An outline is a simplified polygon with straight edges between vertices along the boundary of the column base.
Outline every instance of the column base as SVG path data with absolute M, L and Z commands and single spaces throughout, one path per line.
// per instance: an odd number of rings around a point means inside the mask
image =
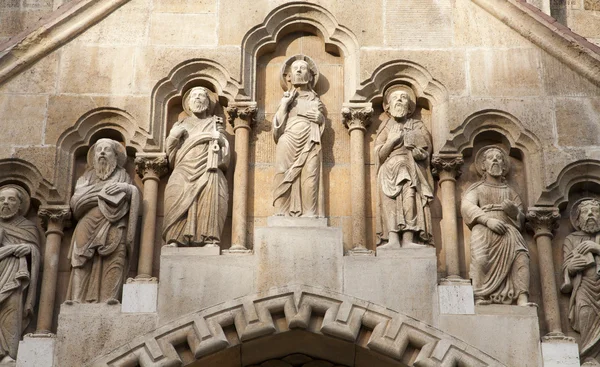
M 157 278 L 153 277 L 151 278 L 129 278 L 123 286 L 123 291 L 121 308 L 121 312 L 126 313 L 153 313 L 157 311 L 158 285 Z
M 550 333 L 543 337 L 541 342 L 543 362 L 544 367 L 580 367 L 579 350 L 574 338 L 566 336 L 558 332 Z
M 438 286 L 438 297 L 440 314 L 453 315 L 471 315 L 475 314 L 475 308 L 473 288 L 469 280 L 461 279 L 452 279 L 444 278 Z
M 375 256 L 375 251 L 362 247 L 356 247 L 352 249 L 347 251 L 346 254 L 348 256 Z
M 252 254 L 253 252 L 251 249 L 247 249 L 247 248 L 241 245 L 233 245 L 228 249 L 223 250 L 220 252 L 224 255 L 228 255 L 247 254 Z
M 18 357 L 17 355 L 16 367 L 28 367 L 32 366 L 41 367 L 53 367 L 54 363 L 54 351 L 56 340 L 56 335 L 49 333 L 35 333 L 25 335 L 23 340 L 19 342 Z M 1 364 L 1 366 L 8 366 L 11 364 Z

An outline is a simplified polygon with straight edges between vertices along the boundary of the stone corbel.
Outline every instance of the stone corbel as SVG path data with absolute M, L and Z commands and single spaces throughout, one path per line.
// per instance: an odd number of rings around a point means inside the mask
M 257 111 L 257 102 L 236 102 L 230 104 L 226 110 L 229 123 L 233 126 L 235 134 L 235 144 L 236 160 L 234 172 L 233 193 L 232 226 L 232 243 L 229 249 L 222 251 L 225 254 L 243 254 L 252 252 L 246 247 L 247 241 L 247 209 L 248 187 L 249 141 L 250 133 Z
M 43 206 L 38 210 L 38 214 L 46 231 L 46 245 L 44 255 L 44 265 L 38 312 L 37 326 L 35 335 L 40 334 L 50 334 L 52 330 L 52 325 L 58 273 L 58 266 L 60 255 L 60 248 L 64 233 L 63 232 L 64 228 L 70 225 L 71 211 L 69 206 L 65 205 L 55 205 L 51 206 Z
M 157 281 L 152 276 L 152 267 L 154 252 L 154 247 L 156 228 L 157 202 L 158 198 L 158 189 L 160 178 L 167 174 L 168 170 L 167 158 L 165 153 L 137 153 L 135 160 L 136 171 L 144 183 L 143 195 L 142 228 L 138 266 L 138 274 L 134 281 Z
M 352 224 L 353 229 L 352 236 L 353 248 L 347 253 L 350 255 L 375 255 L 372 250 L 367 249 L 366 224 L 366 174 L 364 158 L 365 148 L 365 132 L 370 123 L 374 111 L 371 103 L 344 103 L 342 110 L 342 114 L 344 126 L 348 128 L 350 136 L 351 158 L 351 168 Z
M 468 282 L 460 277 L 460 265 L 458 241 L 457 207 L 456 196 L 456 180 L 461 174 L 461 168 L 464 162 L 462 154 L 458 153 L 442 153 L 433 155 L 431 162 L 433 175 L 438 178 L 441 191 L 442 201 L 442 212 L 444 224 L 443 229 L 443 245 L 445 250 L 446 258 L 447 275 L 446 282 Z

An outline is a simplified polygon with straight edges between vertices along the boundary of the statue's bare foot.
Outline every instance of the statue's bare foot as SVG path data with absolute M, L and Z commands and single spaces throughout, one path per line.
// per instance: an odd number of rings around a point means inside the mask
M 15 362 L 15 360 L 11 357 L 8 355 L 6 355 L 0 362 L 1 363 Z
M 598 367 L 600 366 L 600 362 L 597 361 L 593 358 L 587 358 L 583 364 L 580 366 L 585 367 Z
M 378 247 L 378 249 L 400 249 L 401 247 L 400 243 L 398 242 L 391 242 L 391 241 L 387 243 Z
M 517 304 L 518 306 L 531 307 L 538 307 L 537 304 L 530 302 L 529 302 L 527 294 L 523 293 L 524 294 L 520 294 L 517 300 Z
M 119 301 L 117 299 L 113 298 L 110 298 L 105 302 L 109 305 L 114 305 L 119 304 Z
M 428 247 L 427 245 L 414 243 L 413 242 L 407 243 L 402 242 L 402 248 L 424 248 Z
M 67 300 L 63 303 L 66 305 L 71 305 L 78 304 L 81 302 L 74 300 Z
M 492 304 L 491 300 L 487 299 L 479 298 L 481 299 L 476 299 L 475 304 L 479 306 L 486 305 L 488 305 Z
M 165 247 L 178 247 L 177 243 L 175 242 L 171 242 L 167 244 L 166 243 Z

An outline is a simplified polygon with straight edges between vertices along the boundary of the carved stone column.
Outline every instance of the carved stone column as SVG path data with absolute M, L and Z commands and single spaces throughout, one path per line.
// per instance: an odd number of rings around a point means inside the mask
M 233 192 L 232 221 L 232 241 L 231 248 L 222 252 L 225 254 L 248 253 L 252 251 L 246 248 L 247 240 L 247 210 L 248 188 L 249 138 L 253 122 L 257 111 L 256 102 L 240 102 L 236 103 L 232 103 L 227 109 L 228 118 L 230 123 L 234 128 L 235 136 L 235 146 L 236 160 L 234 173 Z
M 431 163 L 434 176 L 439 177 L 439 183 L 441 191 L 442 200 L 443 230 L 443 244 L 446 256 L 446 260 L 447 276 L 446 281 L 464 281 L 460 276 L 460 265 L 458 239 L 457 206 L 456 199 L 456 179 L 461 175 L 461 167 L 464 162 L 462 154 L 454 153 L 442 153 L 433 155 Z
M 553 231 L 559 226 L 557 221 L 560 217 L 558 208 L 548 207 L 529 207 L 526 216 L 528 228 L 533 231 L 538 250 L 542 295 L 545 319 L 549 332 L 544 338 L 564 338 L 561 327 L 560 312 L 558 298 L 558 289 L 556 285 L 554 264 L 552 254 L 552 247 Z
M 43 274 L 39 304 L 36 334 L 47 334 L 51 333 L 57 281 L 61 242 L 63 238 L 63 231 L 67 223 L 71 216 L 71 212 L 69 206 L 63 205 L 55 206 L 43 206 L 39 209 L 38 214 L 46 230 L 46 243 L 44 255 L 44 263 Z
M 142 227 L 138 265 L 138 274 L 135 279 L 142 281 L 152 280 L 156 281 L 156 279 L 152 279 L 152 268 L 155 244 L 156 222 L 158 194 L 158 189 L 160 178 L 168 172 L 166 153 L 138 153 L 135 160 L 136 170 L 137 174 L 141 177 L 144 185 L 143 194 Z
M 343 122 L 350 134 L 351 178 L 352 223 L 352 236 L 353 248 L 349 252 L 350 255 L 374 255 L 373 251 L 366 248 L 367 241 L 366 232 L 366 186 L 365 181 L 366 177 L 364 156 L 365 154 L 364 142 L 365 138 L 365 132 L 370 123 L 370 119 L 373 114 L 373 109 L 371 103 L 350 103 L 344 105 L 342 111 Z

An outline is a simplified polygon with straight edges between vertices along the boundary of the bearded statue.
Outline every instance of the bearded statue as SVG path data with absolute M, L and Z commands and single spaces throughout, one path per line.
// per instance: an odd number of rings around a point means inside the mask
M 561 287 L 562 293 L 570 294 L 569 313 L 569 320 L 573 329 L 581 334 L 579 346 L 581 361 L 585 362 L 585 365 L 596 366 L 600 365 L 600 305 L 598 301 L 600 294 L 600 200 L 585 198 L 576 202 L 573 206 L 570 214 L 571 222 L 575 231 L 565 238 L 563 246 L 564 261 L 562 269 L 564 282 Z
M 128 273 L 130 257 L 133 251 L 141 200 L 139 191 L 124 168 L 127 158 L 125 147 L 118 142 L 110 139 L 100 139 L 88 150 L 88 170 L 78 179 L 70 205 L 73 213 L 78 222 L 74 230 L 70 250 L 68 255 L 72 266 L 67 294 L 67 303 L 89 303 L 106 302 L 110 304 L 117 303 L 123 282 Z
M 384 95 L 384 107 L 387 117 L 378 130 L 374 145 L 377 174 L 377 183 L 378 193 L 376 197 L 379 213 L 377 218 L 376 229 L 379 248 L 396 248 L 421 247 L 433 244 L 433 237 L 430 204 L 433 199 L 433 180 L 429 166 L 432 149 L 431 137 L 421 120 L 410 118 L 416 109 L 416 98 L 411 88 L 403 85 L 389 87 Z
M 0 188 L 0 364 L 7 362 L 14 362 L 17 357 L 17 350 L 21 336 L 31 320 L 35 303 L 40 263 L 40 253 L 39 249 L 40 239 L 38 229 L 35 224 L 24 217 L 28 211 L 30 202 L 28 194 L 24 189 L 16 185 L 5 185 Z

